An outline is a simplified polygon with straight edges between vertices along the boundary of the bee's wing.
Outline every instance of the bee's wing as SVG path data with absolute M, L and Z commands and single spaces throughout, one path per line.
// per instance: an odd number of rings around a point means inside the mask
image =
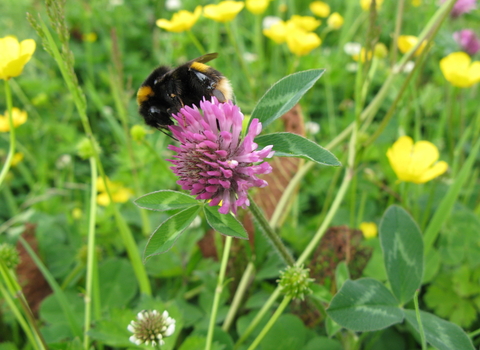
M 194 59 L 186 63 L 186 64 L 190 66 L 193 62 L 205 63 L 210 61 L 218 57 L 218 53 L 209 53 Z

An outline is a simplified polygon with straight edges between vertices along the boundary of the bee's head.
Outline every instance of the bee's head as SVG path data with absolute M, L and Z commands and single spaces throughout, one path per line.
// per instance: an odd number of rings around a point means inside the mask
M 139 106 L 139 112 L 143 117 L 147 125 L 157 128 L 173 124 L 171 117 L 172 113 L 177 113 L 182 106 L 177 87 L 175 85 L 175 81 L 172 77 L 167 67 L 160 67 L 153 71 L 140 88 L 137 93 L 137 102 Z

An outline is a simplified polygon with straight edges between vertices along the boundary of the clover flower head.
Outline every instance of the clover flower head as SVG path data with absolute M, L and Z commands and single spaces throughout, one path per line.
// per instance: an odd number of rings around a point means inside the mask
M 225 215 L 231 211 L 236 215 L 237 207 L 245 208 L 250 204 L 247 197 L 247 191 L 252 187 L 264 187 L 268 185 L 266 181 L 258 178 L 257 175 L 270 173 L 272 169 L 270 165 L 262 160 L 273 156 L 272 146 L 267 146 L 261 150 L 257 150 L 258 145 L 252 140 L 261 132 L 262 127 L 260 122 L 256 118 L 252 120 L 246 135 L 242 138 L 242 124 L 244 117 L 239 108 L 230 101 L 226 103 L 221 103 L 213 96 L 211 101 L 204 100 L 200 102 L 200 108 L 203 113 L 195 106 L 182 108 L 178 114 L 173 116 L 178 125 L 169 126 L 174 137 L 180 142 L 180 146 L 169 145 L 169 149 L 177 153 L 169 161 L 175 165 L 171 169 L 181 179 L 176 182 L 198 199 L 210 200 L 209 205 L 214 206 L 221 205 L 219 212 Z
M 161 315 L 157 310 L 148 311 L 144 310 L 137 314 L 137 320 L 131 321 L 127 328 L 127 329 L 134 334 L 128 339 L 133 343 L 137 345 L 150 345 L 154 347 L 158 345 L 157 344 L 161 346 L 165 344 L 164 338 L 172 335 L 175 330 L 175 319 L 169 317 L 168 311 L 164 311 Z
M 291 297 L 294 299 L 298 299 L 303 300 L 305 296 L 312 293 L 310 287 L 310 283 L 315 280 L 309 277 L 309 273 L 310 269 L 306 268 L 302 266 L 289 266 L 284 270 L 280 272 L 280 279 L 277 281 L 285 294 L 286 295 Z
M 475 9 L 477 0 L 457 0 L 451 11 L 450 15 L 454 18 L 458 17 L 463 14 L 467 13 Z M 446 0 L 441 0 L 442 5 Z
M 20 259 L 19 254 L 15 247 L 12 245 L 8 243 L 4 243 L 0 245 L 0 258 L 5 264 L 7 268 L 11 269 L 15 269 L 18 264 L 20 263 Z
M 402 136 L 387 150 L 387 156 L 390 163 L 399 180 L 419 184 L 427 182 L 441 175 L 447 171 L 449 165 L 444 161 L 438 161 L 439 157 L 439 151 L 435 145 L 428 141 L 419 141 L 414 144 L 413 140 L 408 136 Z
M 460 31 L 453 33 L 453 37 L 458 44 L 459 44 L 463 51 L 467 52 L 470 55 L 474 55 L 480 51 L 480 41 L 473 30 L 469 29 L 465 29 Z

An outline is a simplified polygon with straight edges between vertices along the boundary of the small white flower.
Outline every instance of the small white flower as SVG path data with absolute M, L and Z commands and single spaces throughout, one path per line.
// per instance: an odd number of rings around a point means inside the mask
M 347 55 L 351 56 L 360 54 L 361 50 L 362 47 L 360 43 L 353 42 L 349 42 L 344 45 L 344 51 Z
M 165 8 L 170 11 L 175 11 L 179 10 L 182 6 L 182 2 L 179 0 L 167 0 L 165 3 Z
M 409 73 L 414 69 L 415 65 L 416 64 L 412 61 L 407 61 L 403 67 L 404 68 L 400 71 L 403 73 Z M 399 73 L 401 68 L 397 63 L 395 66 L 394 64 L 393 71 L 395 73 Z
M 243 55 L 244 59 L 249 63 L 254 62 L 258 60 L 258 55 L 254 53 L 249 52 L 245 52 Z
M 268 29 L 273 25 L 281 21 L 282 19 L 278 17 L 274 16 L 268 16 L 264 17 L 262 24 L 263 29 Z
M 350 62 L 352 63 L 348 63 L 345 68 L 349 72 L 356 72 L 358 69 L 358 64 L 355 62 Z
M 137 345 L 150 345 L 155 347 L 157 344 L 161 346 L 165 344 L 163 338 L 170 336 L 175 332 L 175 320 L 169 316 L 168 312 L 164 311 L 161 315 L 157 310 L 148 311 L 144 310 L 137 314 L 137 320 L 131 321 L 127 328 L 130 332 L 135 333 L 128 339 L 133 343 Z
M 318 123 L 310 121 L 309 121 L 305 123 L 305 128 L 309 133 L 313 135 L 318 133 L 320 130 L 320 126 Z

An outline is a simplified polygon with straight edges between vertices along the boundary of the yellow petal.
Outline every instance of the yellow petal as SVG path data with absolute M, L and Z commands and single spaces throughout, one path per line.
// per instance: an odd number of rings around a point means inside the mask
M 469 69 L 468 74 L 473 84 L 480 82 L 480 62 L 478 61 L 476 61 L 472 63 Z
M 413 147 L 410 164 L 409 165 L 409 173 L 415 178 L 421 178 L 422 174 L 426 172 L 428 168 L 438 160 L 439 156 L 439 151 L 435 145 L 428 141 L 418 141 Z
M 302 56 L 307 54 L 317 47 L 321 45 L 322 41 L 318 35 L 314 33 L 308 33 L 304 31 L 300 30 L 292 31 L 287 33 L 286 39 L 289 50 L 293 53 L 298 56 Z
M 413 146 L 413 140 L 408 136 L 402 136 L 388 149 L 387 153 L 387 157 L 389 161 L 392 168 L 399 179 L 403 181 L 410 181 L 410 175 L 408 171 L 408 167 L 410 163 L 411 159 L 410 158 Z
M 112 194 L 112 200 L 117 203 L 124 203 L 128 201 L 132 194 L 132 191 L 129 189 L 125 188 L 121 188 L 116 191 L 116 192 Z
M 108 193 L 103 192 L 97 195 L 97 203 L 100 205 L 104 206 L 108 206 L 110 204 L 110 200 L 107 194 Z
M 330 7 L 327 3 L 320 1 L 315 1 L 311 3 L 310 3 L 309 7 L 312 13 L 315 15 L 319 17 L 325 18 L 329 16 L 330 12 Z
M 177 32 L 177 33 L 185 31 L 190 30 L 200 17 L 202 10 L 202 6 L 197 6 L 193 13 L 185 10 L 181 10 L 173 15 L 171 20 L 162 19 L 156 20 L 156 25 L 161 28 L 171 32 Z
M 9 122 L 7 118 L 3 116 L 0 115 L 0 132 L 5 133 L 5 132 L 9 132 L 10 130 Z
M 286 40 L 287 27 L 285 22 L 283 21 L 279 21 L 271 26 L 270 28 L 266 29 L 263 30 L 263 34 L 278 44 L 283 44 Z
M 32 56 L 36 48 L 36 44 L 34 40 L 32 39 L 25 39 L 27 40 L 23 40 L 20 44 L 20 49 L 21 55 L 28 55 Z
M 470 56 L 464 52 L 454 52 L 440 60 L 440 68 L 446 80 L 450 82 L 453 85 L 459 87 L 469 87 L 479 81 L 480 77 L 480 68 L 475 61 L 472 65 Z
M 24 40 L 20 44 L 14 36 L 8 36 L 0 39 L 0 79 L 8 79 L 20 75 L 23 70 L 24 65 L 29 61 L 35 49 L 35 41 L 31 39 Z
M 329 27 L 333 29 L 339 29 L 343 26 L 344 20 L 342 16 L 337 12 L 335 12 L 331 14 L 327 21 L 328 28 Z
M 258 15 L 259 14 L 263 14 L 266 10 L 270 2 L 270 0 L 246 0 L 246 6 L 247 10 L 254 14 Z
M 377 236 L 378 230 L 377 225 L 373 222 L 362 222 L 359 227 L 363 234 L 366 239 L 368 239 L 373 238 Z
M 293 15 L 289 21 L 288 22 L 294 23 L 296 26 L 308 32 L 311 31 L 315 30 L 318 26 L 320 26 L 321 22 L 322 21 L 318 20 L 311 16 L 305 16 Z
M 429 169 L 427 170 L 418 178 L 416 183 L 424 183 L 429 181 L 441 175 L 446 172 L 448 168 L 448 164 L 444 161 L 440 161 L 435 164 Z
M 240 2 L 227 0 L 215 5 L 214 4 L 208 5 L 204 7 L 204 16 L 218 22 L 227 22 L 233 20 L 237 15 L 244 7 L 244 2 Z

